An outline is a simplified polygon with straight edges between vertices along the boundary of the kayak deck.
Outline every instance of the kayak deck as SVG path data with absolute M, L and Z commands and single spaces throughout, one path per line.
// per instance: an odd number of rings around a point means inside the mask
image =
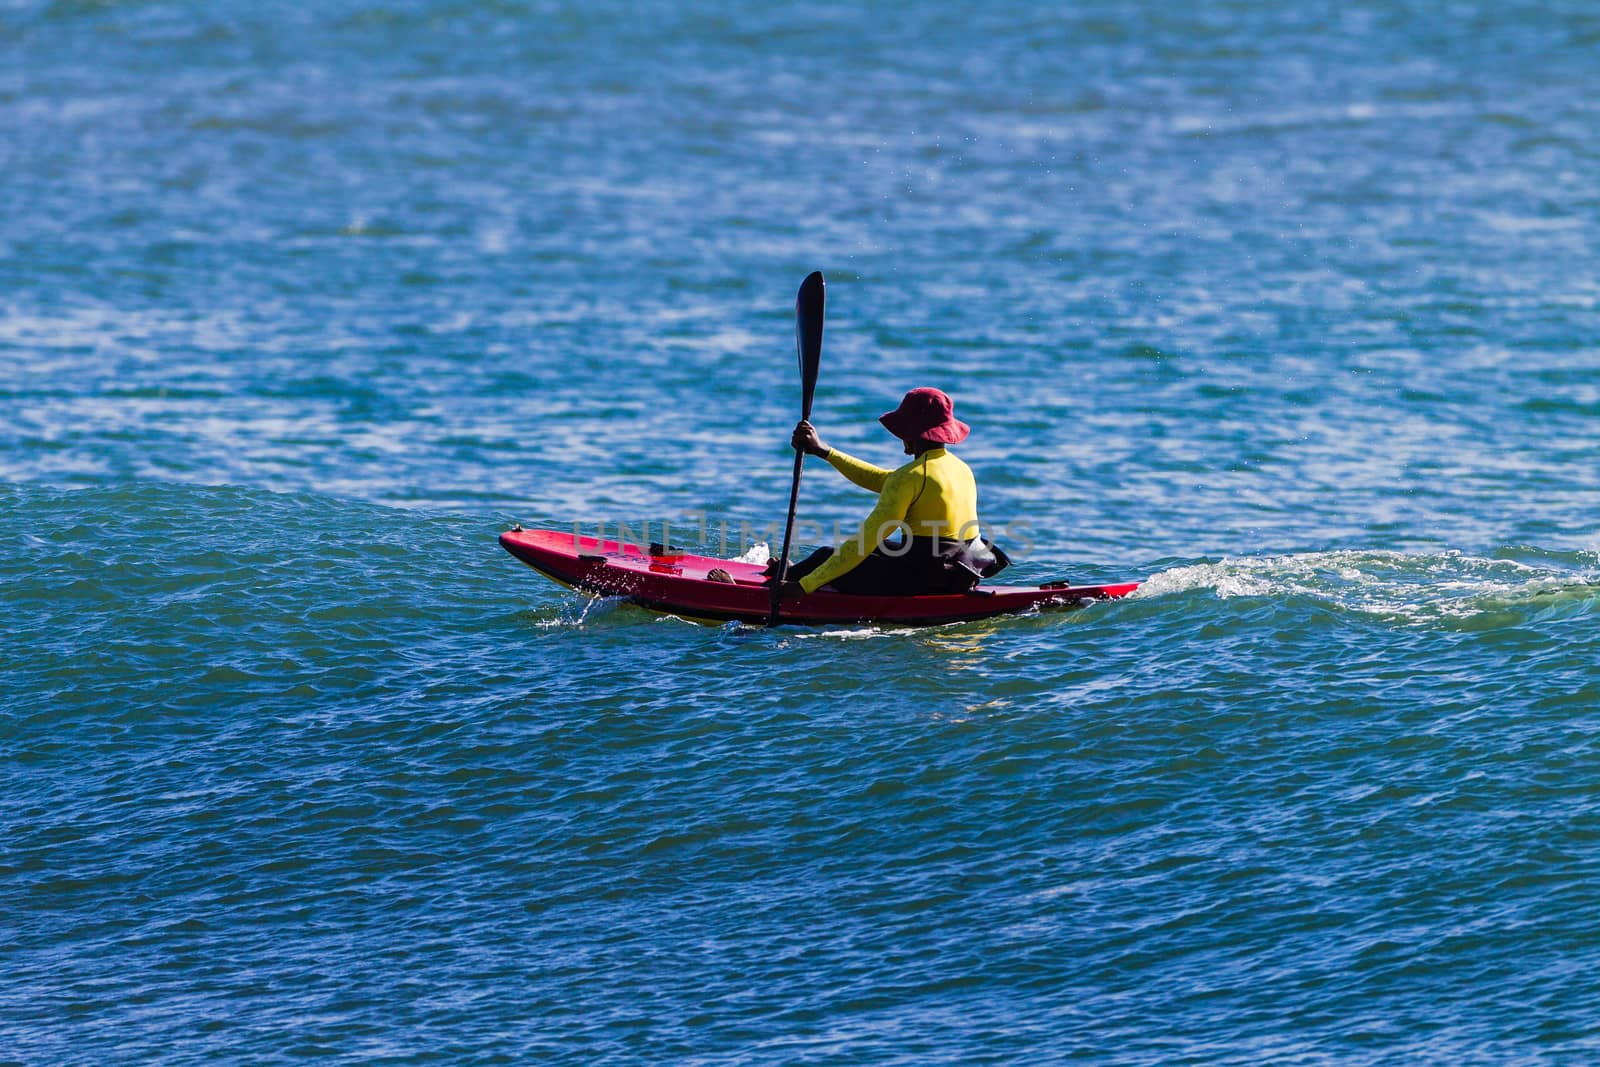
M 630 543 L 575 535 L 569 531 L 511 529 L 500 535 L 500 544 L 513 556 L 556 581 L 593 595 L 621 597 L 649 609 L 699 620 L 766 623 L 769 617 L 770 591 L 762 565 L 695 555 L 657 545 L 646 548 Z M 1071 607 L 1090 601 L 1124 597 L 1138 587 L 1137 581 L 1102 586 L 979 586 L 965 593 L 915 596 L 860 596 L 821 590 L 781 605 L 777 622 L 792 624 L 881 623 L 895 625 L 924 625 L 973 620 L 1037 610 Z M 713 568 L 728 572 L 732 583 L 710 581 L 708 575 Z

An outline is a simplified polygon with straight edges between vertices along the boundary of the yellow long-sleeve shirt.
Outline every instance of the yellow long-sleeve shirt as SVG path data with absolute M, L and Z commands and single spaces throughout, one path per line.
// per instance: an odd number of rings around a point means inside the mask
M 894 471 L 881 468 L 833 449 L 826 460 L 852 483 L 880 494 L 877 503 L 856 534 L 837 546 L 833 555 L 799 582 L 808 594 L 854 569 L 864 558 L 899 531 L 915 536 L 969 540 L 979 536 L 975 480 L 969 467 L 956 456 L 939 447 L 923 453 Z

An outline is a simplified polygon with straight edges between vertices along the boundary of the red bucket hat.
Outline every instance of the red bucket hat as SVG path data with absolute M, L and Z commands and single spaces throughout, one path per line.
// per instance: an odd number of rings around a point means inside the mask
M 960 443 L 970 434 L 970 427 L 953 416 L 953 403 L 949 396 L 939 389 L 923 387 L 909 391 L 895 410 L 879 417 L 880 423 L 893 434 L 903 440 L 923 439 L 948 444 Z

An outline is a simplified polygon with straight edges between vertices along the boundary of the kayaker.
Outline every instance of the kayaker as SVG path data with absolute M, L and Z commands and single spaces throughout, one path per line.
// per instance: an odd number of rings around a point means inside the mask
M 824 547 L 789 568 L 781 596 L 786 600 L 827 587 L 831 591 L 863 595 L 912 595 L 962 592 L 1003 569 L 1010 560 L 979 533 L 975 480 L 969 467 L 947 449 L 967 438 L 971 427 L 954 417 L 952 399 L 940 390 L 926 387 L 910 390 L 895 410 L 880 417 L 879 422 L 902 442 L 912 460 L 891 472 L 826 446 L 810 423 L 802 420 L 792 434 L 792 447 L 825 459 L 850 482 L 879 494 L 878 501 L 857 534 L 835 547 Z

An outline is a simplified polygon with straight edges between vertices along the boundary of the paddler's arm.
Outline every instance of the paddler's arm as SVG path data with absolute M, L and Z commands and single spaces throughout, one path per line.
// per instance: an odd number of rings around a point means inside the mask
M 858 459 L 835 449 L 830 449 L 824 458 L 849 481 L 867 490 L 881 493 L 887 479 L 892 472 Z
M 851 482 L 870 491 L 880 493 L 891 471 L 868 463 L 831 448 L 822 442 L 815 429 L 808 421 L 802 421 L 797 426 L 792 436 L 792 445 L 797 450 L 826 459 L 837 470 Z
M 814 571 L 800 579 L 800 585 L 806 593 L 811 593 L 852 570 L 904 521 L 915 496 L 916 482 L 909 478 L 886 478 L 884 488 L 875 507 L 863 523 L 857 535 L 846 539 L 823 564 Z

